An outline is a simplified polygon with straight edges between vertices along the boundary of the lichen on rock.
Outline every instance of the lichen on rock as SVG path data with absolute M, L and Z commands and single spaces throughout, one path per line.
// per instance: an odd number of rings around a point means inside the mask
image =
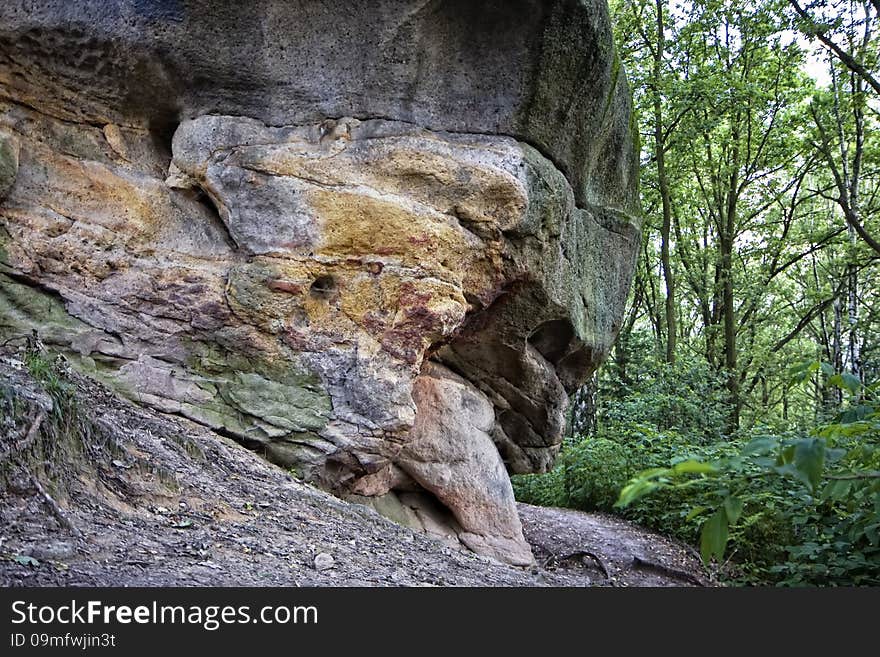
M 14 184 L 18 168 L 18 142 L 11 135 L 0 132 L 0 202 L 8 193 Z
M 568 397 L 605 357 L 616 334 L 639 243 L 635 151 L 630 130 L 631 100 L 614 51 L 604 0 L 314 2 L 179 2 L 170 13 L 149 2 L 105 2 L 11 2 L 0 8 L 0 334 L 11 338 L 37 327 L 46 343 L 67 352 L 76 364 L 143 404 L 189 418 L 236 438 L 338 495 L 370 504 L 428 533 L 511 563 L 530 562 L 507 473 L 549 469 L 562 441 Z

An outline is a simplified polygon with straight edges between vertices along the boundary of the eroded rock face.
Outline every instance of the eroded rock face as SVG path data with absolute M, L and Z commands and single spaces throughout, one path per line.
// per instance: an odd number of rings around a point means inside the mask
M 542 471 L 551 465 L 561 440 L 568 395 L 597 367 L 616 333 L 637 252 L 636 167 L 628 91 L 613 51 L 604 1 L 489 2 L 437 1 L 207 3 L 198 1 L 45 2 L 9 2 L 0 8 L 0 333 L 5 340 L 38 329 L 44 342 L 67 351 L 78 365 L 139 401 L 222 431 L 329 489 L 450 542 L 520 565 L 530 562 L 506 472 Z

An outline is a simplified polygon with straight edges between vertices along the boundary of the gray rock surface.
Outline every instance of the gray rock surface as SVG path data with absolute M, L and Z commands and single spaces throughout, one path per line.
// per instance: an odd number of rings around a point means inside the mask
M 373 499 L 373 506 L 435 536 L 517 564 L 530 562 L 505 472 L 529 472 L 550 468 L 561 441 L 568 397 L 605 357 L 617 331 L 638 248 L 637 167 L 629 92 L 613 47 L 604 0 L 491 1 L 435 0 L 207 2 L 203 0 L 9 1 L 0 9 L 0 338 L 27 336 L 35 326 L 46 345 L 67 352 L 74 365 L 151 407 L 188 418 L 231 436 L 342 497 Z

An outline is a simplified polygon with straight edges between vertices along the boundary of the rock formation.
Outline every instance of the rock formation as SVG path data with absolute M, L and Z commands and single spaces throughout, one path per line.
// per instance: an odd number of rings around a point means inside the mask
M 44 343 L 66 352 L 75 365 L 143 404 L 197 421 L 238 440 L 323 487 L 453 543 L 520 565 L 533 560 L 517 516 L 508 474 L 547 470 L 563 436 L 568 395 L 602 362 L 616 333 L 638 250 L 637 167 L 629 92 L 614 51 L 605 0 L 259 0 L 248 3 L 200 0 L 9 0 L 0 7 L 0 339 L 15 339 L 37 329 Z

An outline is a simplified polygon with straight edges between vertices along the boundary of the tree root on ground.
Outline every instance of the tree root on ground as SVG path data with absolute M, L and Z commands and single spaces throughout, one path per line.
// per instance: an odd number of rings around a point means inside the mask
M 706 582 L 692 574 L 685 571 L 676 569 L 635 555 L 632 562 L 634 568 L 650 569 L 654 570 L 662 574 L 686 581 L 701 586 L 706 586 Z
M 76 526 L 52 496 L 48 493 L 34 474 L 24 466 L 19 463 L 19 465 L 28 475 L 30 482 L 39 494 L 43 501 L 58 521 L 60 525 L 66 529 L 72 534 L 78 538 L 82 536 L 82 533 Z
M 571 553 L 559 555 L 551 554 L 542 564 L 544 568 L 554 567 L 560 562 L 578 558 L 582 559 L 586 557 L 592 560 L 598 566 L 607 581 L 611 579 L 609 570 L 602 559 L 595 553 L 583 550 L 579 550 Z

